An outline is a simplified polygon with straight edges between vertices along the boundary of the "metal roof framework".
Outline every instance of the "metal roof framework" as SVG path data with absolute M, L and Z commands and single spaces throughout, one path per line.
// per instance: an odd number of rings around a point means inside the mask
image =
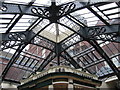
M 1 76 L 3 80 L 18 82 L 23 79 L 27 78 L 36 73 L 48 68 L 48 66 L 52 66 L 65 65 L 86 71 L 92 74 L 96 74 L 100 79 L 104 79 L 109 77 L 113 75 L 116 75 L 120 81 L 120 48 L 119 50 L 120 42 L 120 25 L 119 18 L 120 18 L 119 14 L 120 2 L 111 2 L 107 1 L 103 2 L 88 2 L 74 1 L 62 4 L 56 5 L 56 1 L 51 1 L 51 5 L 42 5 L 42 6 L 34 4 L 36 0 L 31 0 L 27 3 L 16 3 L 10 2 L 10 3 L 3 1 L 0 5 L 0 22 L 1 44 L 1 61 L 0 65 L 2 68 Z

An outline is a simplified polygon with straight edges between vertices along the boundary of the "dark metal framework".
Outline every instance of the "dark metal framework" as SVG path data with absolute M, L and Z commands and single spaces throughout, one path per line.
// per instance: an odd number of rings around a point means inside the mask
M 75 1 L 58 5 L 56 5 L 56 2 L 51 2 L 50 6 L 39 6 L 34 5 L 35 0 L 31 0 L 28 4 L 21 4 L 1 2 L 0 7 L 0 20 L 1 18 L 0 27 L 0 35 L 2 36 L 1 41 L 1 57 L 0 66 L 3 67 L 2 70 L 1 76 L 3 80 L 13 81 L 18 82 L 23 79 L 28 77 L 35 73 L 56 65 L 66 65 L 71 66 L 77 69 L 81 69 L 88 72 L 92 74 L 96 74 L 100 79 L 107 78 L 113 75 L 116 75 L 120 81 L 120 48 L 119 50 L 120 42 L 120 24 L 119 20 L 120 18 L 119 14 L 120 2 L 85 2 Z M 58 29 L 58 26 L 56 26 L 55 37 L 51 37 L 56 39 L 62 34 L 64 38 L 59 41 L 59 42 L 54 40 L 47 37 L 48 34 L 43 31 L 45 31 L 51 34 L 51 25 L 54 24 L 59 25 L 59 27 L 63 27 L 67 32 Z M 95 23 L 93 22 L 98 22 L 91 26 L 90 23 Z M 106 5 L 110 5 L 106 8 L 102 8 Z M 109 6 L 113 3 L 115 6 Z M 67 33 L 68 31 L 72 32 L 71 34 Z M 88 20 L 92 18 L 92 21 Z M 98 20 L 94 20 L 95 17 Z M 114 12 L 110 12 L 113 10 Z M 85 11 L 86 13 L 82 12 Z M 114 10 L 117 9 L 117 11 Z

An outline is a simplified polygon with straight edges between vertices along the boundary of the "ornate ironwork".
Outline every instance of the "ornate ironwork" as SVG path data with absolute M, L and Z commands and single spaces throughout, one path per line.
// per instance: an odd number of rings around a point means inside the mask
M 72 10 L 74 10 L 75 6 L 77 6 L 75 4 L 71 2 L 71 3 L 68 4 L 62 5 L 61 6 L 57 6 L 52 4 L 50 7 L 41 8 L 41 7 L 34 7 L 31 10 L 31 12 L 39 16 L 42 16 L 42 17 L 49 18 L 51 21 L 54 21 L 55 20 L 55 21 L 57 20 L 64 15 L 72 11 Z M 54 20 L 53 19 L 54 18 Z M 57 19 L 55 20 L 55 19 Z M 52 19 L 52 20 L 51 19 Z
M 17 41 L 22 41 L 26 40 L 26 35 L 23 33 L 10 33 L 8 36 L 9 39 Z
M 89 28 L 88 31 L 88 38 L 91 38 L 102 34 L 105 33 L 106 29 L 103 27 L 96 27 L 94 28 Z
M 3 38 L 2 45 L 2 50 L 9 48 L 11 48 L 15 46 L 18 46 L 22 44 L 26 41 L 26 35 L 23 33 L 11 33 L 7 34 L 4 34 L 2 38 Z
M 96 36 L 93 38 L 91 39 L 96 39 L 106 41 L 117 41 L 118 35 L 117 37 L 117 33 L 111 33 L 109 34 L 103 34 Z M 118 42 L 120 42 L 119 40 Z
M 14 47 L 14 46 L 18 46 L 24 43 L 20 42 L 21 41 L 5 41 L 3 42 L 2 43 L 1 50 L 2 50 Z
M 47 9 L 47 8 L 34 7 L 31 9 L 31 12 L 37 15 L 48 18 L 50 15 L 50 13 Z
M 86 31 L 86 38 L 90 39 L 97 40 L 109 41 L 120 42 L 120 38 L 119 29 L 120 26 L 118 25 L 113 25 L 109 26 L 105 26 L 93 27 L 83 29 Z
M 58 15 L 61 16 L 62 16 L 70 12 L 75 9 L 76 6 L 75 3 L 70 2 L 70 3 L 60 6 L 59 12 Z
M 34 6 L 30 6 L 28 7 L 27 5 L 23 5 L 19 4 L 20 5 L 13 3 L 15 4 L 7 3 L 3 2 L 4 6 L 4 8 L 7 8 L 4 10 L 8 10 L 5 12 L 1 12 L 3 13 L 7 13 L 5 14 L 10 13 L 21 13 L 22 11 L 22 14 L 35 15 L 43 17 L 41 18 L 46 18 L 47 15 L 47 17 L 52 13 L 48 12 L 50 11 L 49 8 L 52 6 L 48 7 L 43 6 L 45 7 L 39 6 L 40 7 Z M 64 4 L 57 6 L 55 6 L 57 7 L 53 9 L 59 8 L 58 9 L 58 12 L 55 14 L 58 16 L 62 16 L 60 15 L 65 16 L 63 15 L 68 14 L 80 9 L 84 7 L 85 5 L 86 7 L 87 1 L 86 4 L 83 5 L 83 4 L 78 1 L 73 1 L 75 2 L 72 2 Z M 93 4 L 93 2 L 90 2 L 90 4 Z M 54 10 L 51 10 L 51 12 L 52 11 Z M 27 11 L 26 9 L 27 7 Z M 39 7 L 39 11 L 38 9 Z M 40 16 L 39 14 L 40 12 Z

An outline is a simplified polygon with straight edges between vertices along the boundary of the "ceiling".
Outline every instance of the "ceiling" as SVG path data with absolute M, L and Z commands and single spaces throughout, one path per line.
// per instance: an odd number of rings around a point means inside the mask
M 1 50 L 0 61 L 1 72 L 0 74 L 3 79 L 9 81 L 18 82 L 23 79 L 30 77 L 31 75 L 46 69 L 50 67 L 55 66 L 63 65 L 72 67 L 78 69 L 82 69 L 82 70 L 98 76 L 100 80 L 104 80 L 113 75 L 116 75 L 120 80 L 120 48 L 119 50 L 120 42 L 120 20 L 119 22 L 120 14 L 119 10 L 120 6 L 120 2 L 111 2 L 107 1 L 103 2 L 95 2 L 87 0 L 83 2 L 78 0 L 74 1 L 75 0 L 57 0 L 57 2 L 54 0 L 44 0 L 45 2 L 38 0 L 25 0 L 20 2 L 19 0 L 2 0 L 0 3 L 0 27 L 1 47 L 0 52 Z

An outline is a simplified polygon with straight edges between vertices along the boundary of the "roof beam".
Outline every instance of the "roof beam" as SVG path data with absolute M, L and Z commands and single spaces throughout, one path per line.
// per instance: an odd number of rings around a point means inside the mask
M 22 44 L 24 45 L 20 45 L 13 56 L 12 56 L 11 60 L 10 60 L 2 73 L 2 79 L 4 79 L 6 75 L 10 68 L 13 64 L 19 57 L 19 56 L 22 51 L 27 45 L 28 44 Z
M 88 40 L 98 40 L 109 41 L 116 42 L 120 42 L 120 28 L 119 30 L 120 26 L 119 24 L 115 24 L 117 25 L 113 25 L 107 26 L 106 25 L 100 26 L 87 27 L 83 27 L 78 31 L 77 32 L 73 30 L 71 31 L 74 31 L 76 34 L 77 35 L 73 34 L 71 37 L 67 38 L 69 40 L 65 40 L 62 42 L 60 42 L 62 46 L 63 50 L 61 51 L 63 51 L 76 44 L 77 43 L 82 42 L 82 41 L 87 39 Z M 75 41 L 73 40 L 71 43 L 71 38 L 72 40 L 75 36 L 77 36 L 78 33 L 78 36 L 81 36 L 79 37 L 75 37 L 79 40 Z M 60 24 L 66 27 L 67 29 L 67 26 L 66 26 L 62 24 Z
M 63 52 L 65 53 L 60 56 L 62 57 L 69 62 L 71 63 L 69 64 L 72 64 L 76 69 L 81 68 L 82 68 L 72 57 L 68 54 L 69 53 L 65 51 Z
M 20 54 L 25 47 L 35 38 L 38 34 L 51 24 L 50 22 L 49 24 L 44 27 L 35 34 L 26 42 L 19 46 L 14 54 L 10 60 L 2 73 L 2 78 L 4 79 L 6 75 L 10 68 L 17 59 L 19 58 Z
M 88 42 L 92 45 L 101 56 L 101 57 L 105 59 L 105 60 L 113 71 L 114 71 L 115 74 L 118 78 L 120 81 L 120 71 L 119 70 L 111 60 L 110 58 L 99 45 L 95 40 L 89 40 Z
M 19 14 L 19 15 L 16 19 L 8 29 L 6 32 L 7 33 L 11 32 L 10 31 L 11 29 L 12 31 L 12 29 L 21 18 L 23 15 L 24 14 Z
M 90 7 L 87 7 L 88 9 L 89 10 L 102 21 L 104 24 L 109 25 L 110 25 L 107 21 L 102 18 L 99 14 Z
M 85 66 L 84 68 L 88 68 L 95 65 L 105 61 L 105 59 L 98 59 L 98 60 L 93 62 L 93 63 L 90 64 Z M 115 57 L 120 55 L 120 53 L 117 54 L 112 56 L 109 58 L 111 59 Z
M 28 4 L 28 6 L 30 6 L 37 0 L 31 0 Z
M 101 26 L 97 26 L 89 27 L 88 28 L 86 27 L 82 29 L 86 31 L 86 36 L 83 36 L 87 38 L 87 39 L 96 40 L 110 41 L 115 42 L 120 42 L 120 24 L 115 24 L 117 25 L 113 25 L 107 26 L 105 25 Z
M 32 3 L 30 2 L 27 7 L 28 8 L 25 7 L 22 11 L 22 7 L 21 9 L 20 5 L 17 5 L 17 8 L 19 8 L 20 14 L 19 15 L 13 23 L 8 29 L 6 32 L 7 33 L 11 32 L 10 31 L 17 23 L 22 17 L 23 16 L 23 12 L 26 12 L 29 8 L 29 6 L 33 4 L 35 0 L 32 0 Z M 14 10 L 16 11 L 15 8 Z M 8 8 L 8 10 L 9 10 L 9 9 Z
M 34 72 L 40 71 L 40 72 L 53 60 L 56 56 L 56 54 L 52 52 L 50 52 L 50 53 L 46 58 L 41 64 L 37 70 Z
M 78 62 L 77 64 L 77 61 L 74 60 L 68 53 L 69 52 L 64 51 L 64 54 L 61 54 L 61 58 L 62 57 L 69 62 L 71 63 L 69 64 L 71 64 L 77 69 L 81 68 L 82 70 L 87 71 L 90 73 L 88 70 L 80 66 Z
M 21 5 L 15 4 L 12 6 L 11 4 L 3 2 L 4 6 L 7 7 L 7 10 L 2 12 L 3 13 L 7 13 L 5 14 L 10 13 L 12 13 L 21 14 L 19 13 L 23 14 L 32 15 L 40 17 L 49 19 L 51 15 L 47 15 L 48 13 L 46 12 L 50 12 L 52 11 L 51 8 L 52 4 L 50 7 L 47 7 L 43 6 L 45 7 L 41 6 L 37 7 L 38 6 L 32 6 L 32 5 L 35 1 L 36 0 L 32 0 L 28 5 Z M 73 1 L 75 2 L 71 2 L 64 4 L 56 6 L 57 9 L 59 7 L 58 11 L 60 11 L 58 15 L 58 12 L 54 13 L 56 14 L 58 19 L 64 16 L 68 15 L 73 12 L 84 8 L 87 6 L 95 5 L 101 2 L 90 2 L 89 5 L 86 1 L 84 4 L 78 1 Z M 40 10 L 42 14 L 38 13 L 39 11 Z M 28 9 L 24 11 L 25 8 L 26 8 Z M 49 8 L 49 10 L 47 9 L 45 8 Z M 51 17 L 54 18 L 56 17 Z M 63 9 L 64 7 L 64 11 Z M 51 14 L 53 13 L 49 13 Z
M 87 26 L 85 22 L 86 20 L 83 21 L 83 22 L 77 19 L 77 18 L 69 14 L 69 15 L 66 16 L 66 18 L 67 18 L 76 24 L 82 27 L 84 26 L 84 27 L 87 27 Z M 82 26 L 82 25 L 84 25 Z M 80 19 L 81 19 L 81 18 Z

